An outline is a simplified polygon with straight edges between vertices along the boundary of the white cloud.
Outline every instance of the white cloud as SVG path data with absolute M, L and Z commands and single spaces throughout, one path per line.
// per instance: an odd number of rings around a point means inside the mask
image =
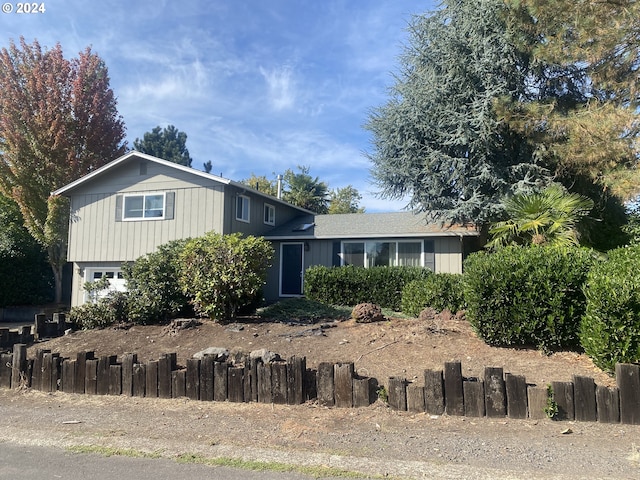
M 294 107 L 296 98 L 296 91 L 292 68 L 288 65 L 268 70 L 262 67 L 258 69 L 265 80 L 267 85 L 269 101 L 276 111 L 285 110 Z

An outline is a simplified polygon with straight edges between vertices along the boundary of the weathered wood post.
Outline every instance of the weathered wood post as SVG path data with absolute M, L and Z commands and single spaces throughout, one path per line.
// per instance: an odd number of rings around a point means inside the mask
M 13 346 L 12 370 L 11 379 L 11 388 L 15 389 L 26 383 L 27 373 L 27 367 L 28 363 L 27 358 L 27 346 L 24 344 L 17 344 Z
M 0 356 L 0 388 L 11 388 L 12 380 L 12 370 L 13 356 L 12 354 L 2 353 Z
M 301 404 L 304 403 L 304 378 L 306 370 L 306 358 L 293 356 L 287 360 L 287 403 L 291 405 Z
M 395 410 L 402 411 L 407 411 L 406 379 L 405 378 L 399 377 L 390 377 L 388 383 L 388 402 L 390 407 Z
M 121 362 L 122 366 L 122 394 L 128 396 L 133 396 L 133 367 L 136 362 L 137 364 L 137 354 L 131 353 L 125 353 L 122 358 Z
M 201 361 L 195 358 L 187 359 L 186 374 L 186 383 L 185 392 L 187 397 L 192 400 L 200 400 L 200 392 L 201 388 L 200 383 L 200 375 Z
M 603 423 L 620 423 L 620 412 L 619 391 L 617 387 L 610 388 L 603 386 L 596 386 L 596 401 L 598 422 Z
M 272 402 L 276 404 L 287 404 L 287 365 L 283 362 L 272 362 L 271 368 L 272 398 Z
M 271 381 L 272 373 L 271 364 L 260 361 L 257 365 L 258 397 L 258 401 L 261 403 L 272 403 L 272 379 Z
M 486 412 L 486 416 L 490 418 L 506 417 L 506 394 L 503 369 L 498 367 L 486 367 L 484 373 L 485 404 Z
M 318 366 L 316 381 L 317 398 L 320 406 L 335 406 L 334 368 L 333 364 L 326 362 L 321 362 Z
M 562 382 L 552 381 L 551 385 L 553 393 L 553 399 L 556 403 L 558 407 L 558 420 L 575 420 L 575 405 L 573 389 L 573 382 Z
M 213 401 L 214 397 L 214 364 L 213 357 L 209 355 L 205 355 L 200 362 L 200 400 L 207 401 Z
M 425 392 L 425 409 L 428 414 L 435 415 L 442 415 L 445 410 L 444 391 L 443 374 L 442 370 L 424 370 Z
M 147 362 L 145 374 L 145 396 L 152 398 L 157 398 L 159 394 L 158 389 L 158 361 L 151 360 Z
M 584 421 L 595 422 L 597 419 L 595 389 L 595 381 L 590 377 L 588 377 L 573 375 L 574 390 L 575 410 L 575 420 L 580 421 Z
M 228 370 L 228 400 L 231 402 L 235 402 L 239 403 L 244 402 L 244 377 L 243 379 L 244 367 L 231 366 Z
M 354 364 L 350 362 L 351 363 L 340 363 L 334 365 L 334 374 L 335 406 L 339 407 L 350 408 L 353 406 L 353 388 L 354 368 Z
M 640 424 L 640 366 L 632 364 L 616 364 L 615 370 L 617 386 L 618 386 L 620 399 L 620 421 L 625 424 L 632 424 L 636 425 Z
M 507 402 L 507 412 L 509 418 L 520 419 L 527 419 L 527 386 L 525 377 L 520 375 L 513 375 L 509 373 L 505 373 L 505 383 Z
M 465 416 L 480 417 L 485 417 L 485 402 L 484 383 L 480 380 L 464 380 L 463 383 L 464 409 Z
M 445 362 L 444 369 L 444 389 L 445 407 L 447 415 L 456 415 L 463 416 L 465 412 L 464 407 L 463 379 L 461 366 L 461 362 Z
M 408 385 L 406 389 L 407 395 L 407 411 L 415 413 L 421 413 L 425 412 L 425 387 L 418 385 L 412 383 Z
M 528 404 L 529 418 L 534 419 L 541 419 L 546 418 L 546 414 L 545 409 L 547 406 L 548 392 L 546 387 L 528 386 L 527 390 Z

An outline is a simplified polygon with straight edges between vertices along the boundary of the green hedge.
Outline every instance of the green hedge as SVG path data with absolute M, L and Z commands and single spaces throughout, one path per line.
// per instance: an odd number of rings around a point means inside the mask
M 382 307 L 398 311 L 401 307 L 401 294 L 405 284 L 414 280 L 423 279 L 433 274 L 430 270 L 420 267 L 379 267 L 367 268 L 351 266 L 335 267 L 313 266 L 306 270 L 305 275 L 304 293 L 307 298 L 330 305 L 345 305 L 352 306 L 366 302 L 375 303 Z
M 447 309 L 454 313 L 465 308 L 463 285 L 463 276 L 459 274 L 443 273 L 435 273 L 422 280 L 415 280 L 407 283 L 403 289 L 401 298 L 402 312 L 408 315 L 417 317 L 424 308 L 431 307 L 439 311 Z
M 640 245 L 610 251 L 607 260 L 595 266 L 589 274 L 585 289 L 587 304 L 586 311 L 581 323 L 580 340 L 586 354 L 590 356 L 596 365 L 605 371 L 613 372 L 617 363 L 640 362 Z
M 490 345 L 503 346 L 534 346 L 547 352 L 562 348 L 579 349 L 580 320 L 586 308 L 586 300 L 582 289 L 589 271 L 596 261 L 596 256 L 591 250 L 576 248 L 533 247 L 508 247 L 493 253 L 480 252 L 470 255 L 465 262 L 464 291 L 467 308 L 467 317 L 481 338 Z

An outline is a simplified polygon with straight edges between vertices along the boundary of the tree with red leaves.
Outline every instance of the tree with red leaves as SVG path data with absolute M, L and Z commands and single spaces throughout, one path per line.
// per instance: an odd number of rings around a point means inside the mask
M 126 152 L 124 121 L 117 111 L 115 96 L 110 87 L 107 68 L 102 59 L 88 48 L 71 60 L 65 59 L 59 43 L 52 49 L 42 49 L 37 40 L 28 45 L 22 37 L 18 46 L 11 40 L 9 48 L 0 50 L 0 193 L 14 199 L 19 206 L 26 226 L 31 234 L 46 250 L 54 274 L 56 289 L 55 302 L 62 303 L 62 269 L 66 261 L 66 249 L 69 209 L 64 198 L 51 196 L 51 192 L 103 165 Z

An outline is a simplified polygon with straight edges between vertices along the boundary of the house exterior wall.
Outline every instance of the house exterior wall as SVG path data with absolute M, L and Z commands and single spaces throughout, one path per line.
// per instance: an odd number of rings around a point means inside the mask
M 340 240 L 336 239 L 324 240 L 307 240 L 273 241 L 275 254 L 272 263 L 272 267 L 268 270 L 266 284 L 264 288 L 264 296 L 267 301 L 275 301 L 279 299 L 280 267 L 281 269 L 280 247 L 282 243 L 294 243 L 299 242 L 305 245 L 303 257 L 305 270 L 311 266 L 320 265 L 330 267 L 334 264 L 334 242 L 353 241 L 347 238 Z M 435 264 L 435 273 L 462 273 L 463 251 L 463 242 L 460 237 L 450 236 L 446 237 L 427 237 L 434 242 Z M 387 240 L 397 240 L 392 237 Z M 354 241 L 361 241 L 364 239 L 358 239 Z
M 300 210 L 283 203 L 274 198 L 264 196 L 251 189 L 231 184 L 226 184 L 154 162 L 143 159 L 134 158 L 75 188 L 69 195 L 71 206 L 71 217 L 68 247 L 68 259 L 73 265 L 71 306 L 84 303 L 84 273 L 87 268 L 115 267 L 156 250 L 158 246 L 173 240 L 200 236 L 210 231 L 227 234 L 238 232 L 247 235 L 262 235 L 275 227 L 264 222 L 264 204 L 269 204 L 275 209 L 275 225 L 286 223 L 301 214 Z M 123 220 L 121 215 L 122 199 L 126 194 L 167 193 L 173 197 L 172 213 L 166 219 L 147 219 Z M 246 196 L 250 203 L 250 214 L 249 223 L 236 219 L 236 202 L 238 194 Z

